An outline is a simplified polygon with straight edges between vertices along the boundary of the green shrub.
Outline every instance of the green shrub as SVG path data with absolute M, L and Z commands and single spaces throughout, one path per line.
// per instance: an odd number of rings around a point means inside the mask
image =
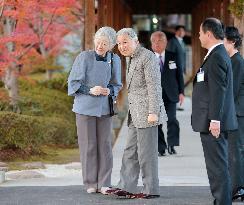
M 67 96 L 67 92 L 63 92 L 59 90 L 46 88 L 46 87 L 39 84 L 33 85 L 29 82 L 25 80 L 20 80 L 19 86 L 20 88 L 20 93 L 21 99 L 20 97 L 19 103 L 22 113 L 26 115 L 30 115 L 52 117 L 62 118 L 67 120 L 71 122 L 75 125 L 75 121 L 74 114 L 71 110 L 72 109 L 73 99 L 72 97 Z
M 75 136 L 75 131 L 72 124 L 64 119 L 54 118 L 39 117 L 33 116 L 22 115 L 10 112 L 0 112 L 0 145 L 0 149 L 18 149 L 26 151 L 29 153 L 34 152 L 41 152 L 41 146 L 47 144 L 68 145 L 75 144 L 76 141 Z
M 38 84 L 45 87 L 50 89 L 54 89 L 67 93 L 67 83 L 68 73 L 60 73 L 57 77 L 53 78 L 50 80 L 42 80 L 38 81 Z

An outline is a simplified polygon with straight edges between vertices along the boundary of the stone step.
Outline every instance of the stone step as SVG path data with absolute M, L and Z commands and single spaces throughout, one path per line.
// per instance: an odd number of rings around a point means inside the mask
M 0 171 L 0 184 L 4 182 L 5 180 L 5 172 L 4 171 Z

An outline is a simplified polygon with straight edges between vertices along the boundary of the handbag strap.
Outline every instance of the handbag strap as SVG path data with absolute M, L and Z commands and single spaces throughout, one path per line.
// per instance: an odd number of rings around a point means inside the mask
M 111 52 L 111 76 L 110 80 L 111 80 L 113 72 L 113 52 Z
M 111 52 L 111 75 L 109 83 L 110 84 L 112 78 L 113 70 L 113 52 Z

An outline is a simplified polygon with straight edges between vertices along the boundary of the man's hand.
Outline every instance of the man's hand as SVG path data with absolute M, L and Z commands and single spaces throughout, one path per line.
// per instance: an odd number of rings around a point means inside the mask
M 94 86 L 94 87 L 90 89 L 90 94 L 95 95 L 96 96 L 101 95 L 103 88 L 100 86 Z
M 183 94 L 179 94 L 179 102 L 180 106 L 183 104 L 185 96 Z
M 148 123 L 154 123 L 158 121 L 158 116 L 155 114 L 149 114 L 148 117 Z
M 209 130 L 214 137 L 218 138 L 220 134 L 220 122 L 213 122 L 211 121 L 210 123 Z
M 108 96 L 110 93 L 110 89 L 108 88 L 102 88 L 101 95 Z

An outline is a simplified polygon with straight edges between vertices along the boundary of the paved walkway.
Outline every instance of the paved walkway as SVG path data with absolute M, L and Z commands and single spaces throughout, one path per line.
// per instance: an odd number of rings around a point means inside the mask
M 199 134 L 192 132 L 190 124 L 191 103 L 190 99 L 186 99 L 184 106 L 185 110 L 176 113 L 180 122 L 181 134 L 181 146 L 176 148 L 178 154 L 174 156 L 167 155 L 166 157 L 159 157 L 159 163 L 160 191 L 162 196 L 160 199 L 144 200 L 126 200 L 113 198 L 99 194 L 91 195 L 85 193 L 82 183 L 80 164 L 76 163 L 65 165 L 47 165 L 48 169 L 44 169 L 34 170 L 44 176 L 42 178 L 26 179 L 9 180 L 0 185 L 0 205 L 47 205 L 84 205 L 97 204 L 102 205 L 117 204 L 158 205 L 208 205 L 212 204 L 212 198 L 209 191 L 209 187 L 200 140 Z M 112 184 L 116 185 L 119 179 L 119 173 L 121 164 L 121 160 L 126 140 L 127 132 L 127 128 L 124 123 L 113 151 L 114 155 L 114 165 L 112 177 Z M 15 173 L 9 172 L 5 174 L 8 178 Z M 139 187 L 143 184 L 139 181 Z M 237 205 L 242 203 L 233 203 Z
M 186 98 L 184 105 L 185 111 L 178 111 L 177 115 L 180 122 L 181 136 L 181 146 L 176 147 L 178 154 L 173 156 L 169 155 L 159 158 L 159 168 L 160 186 L 208 186 L 208 183 L 201 144 L 199 134 L 193 132 L 190 125 L 191 103 L 189 98 Z M 57 186 L 78 185 L 82 185 L 81 171 L 79 162 L 66 165 L 46 165 L 48 169 L 34 170 L 46 177 L 44 178 L 40 178 L 28 179 L 27 175 L 27 179 L 9 180 L 2 184 L 0 186 L 4 187 L 9 186 Z M 119 179 L 119 173 L 121 165 L 122 154 L 126 143 L 127 129 L 126 123 L 124 123 L 121 130 L 117 141 L 113 149 L 114 159 L 114 166 L 112 176 L 112 184 L 116 185 Z M 7 178 L 11 179 L 13 175 L 17 173 L 15 170 L 10 172 L 6 173 Z M 138 185 L 142 185 L 141 180 Z

